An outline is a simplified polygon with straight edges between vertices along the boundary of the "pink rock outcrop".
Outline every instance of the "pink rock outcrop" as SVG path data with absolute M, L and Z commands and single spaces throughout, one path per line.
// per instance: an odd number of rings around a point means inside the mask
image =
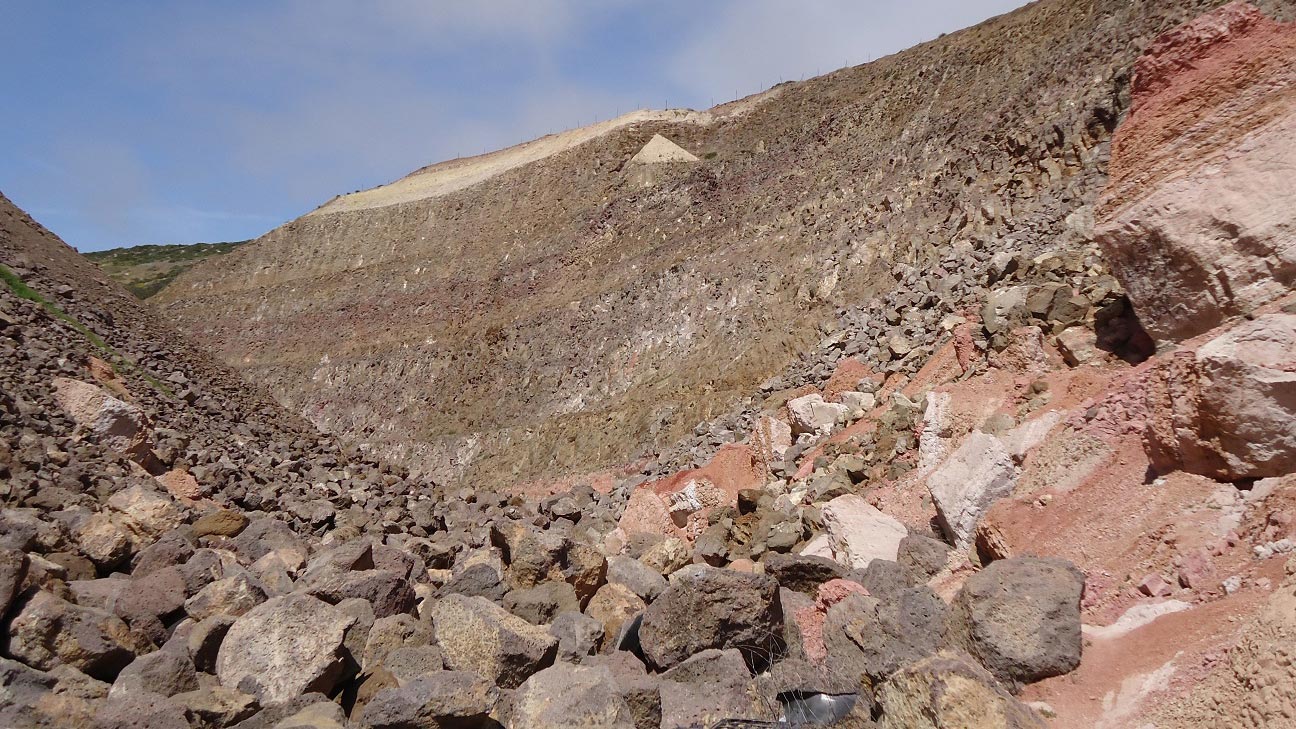
M 1296 281 L 1296 89 L 1296 25 L 1271 21 L 1248 3 L 1235 2 L 1160 36 L 1136 64 L 1132 110 L 1112 141 L 1111 180 L 1097 209 L 1096 236 L 1114 272 L 1127 290 L 1144 327 L 1157 340 L 1183 340 L 1209 330 L 1230 317 L 1248 312 L 1288 292 Z
M 1179 351 L 1148 373 L 1145 383 L 1149 414 L 1144 433 L 1145 448 L 1154 467 L 1163 472 L 1180 469 L 1224 480 L 1277 476 L 1296 471 L 1296 314 L 1275 313 L 1262 316 L 1228 330 L 1195 350 Z

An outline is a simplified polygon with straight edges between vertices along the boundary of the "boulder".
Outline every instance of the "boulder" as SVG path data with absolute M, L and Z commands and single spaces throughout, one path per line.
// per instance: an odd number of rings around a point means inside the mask
M 454 727 L 484 727 L 489 725 L 488 718 L 499 699 L 499 689 L 476 673 L 465 671 L 439 671 L 421 677 L 399 687 L 387 688 L 376 693 L 365 705 L 359 716 L 358 726 L 374 729 L 435 729 Z
M 1044 722 L 997 683 L 993 677 L 969 658 L 952 653 L 942 653 L 924 659 L 897 672 L 878 688 L 876 698 L 882 714 L 878 725 L 884 729 L 944 729 L 948 727 L 964 727 L 980 729 L 1044 729 Z
M 431 644 L 433 637 L 430 625 L 404 613 L 376 619 L 368 633 L 362 653 L 362 666 L 364 671 L 370 672 L 382 665 L 390 653 L 404 646 L 418 646 Z
M 605 667 L 558 664 L 534 674 L 519 687 L 514 696 L 512 712 L 507 725 L 511 729 L 567 729 L 573 727 L 597 727 L 611 729 L 635 729 L 634 717 L 629 706 L 616 689 L 611 672 Z
M 547 625 L 560 613 L 570 611 L 579 611 L 579 604 L 574 588 L 566 582 L 555 581 L 544 583 L 528 589 L 515 590 L 505 595 L 503 603 L 505 609 L 535 625 Z
M 133 633 L 120 618 L 102 610 L 76 605 L 44 591 L 38 591 L 24 602 L 14 606 L 14 612 L 4 636 L 3 653 L 37 669 L 48 670 L 60 665 L 69 665 L 95 678 L 110 681 L 138 655 L 147 652 L 151 647 L 147 640 Z
M 701 726 L 712 726 L 724 720 L 773 719 L 770 708 L 759 706 L 748 690 L 751 683 L 751 677 L 743 655 L 737 650 L 706 649 L 683 661 L 660 676 L 660 685 L 663 729 L 682 729 Z
M 451 595 L 436 602 L 430 612 L 435 628 L 436 639 L 443 651 L 447 668 L 457 671 L 471 671 L 506 690 L 516 688 L 534 673 L 552 664 L 558 650 L 558 641 L 541 627 L 535 626 L 482 598 Z
M 581 663 L 585 657 L 595 653 L 603 643 L 605 627 L 600 621 L 577 612 L 564 612 L 555 617 L 548 630 L 560 642 L 556 660 L 571 663 Z
M 691 557 L 691 549 L 683 540 L 673 537 L 668 537 L 648 547 L 639 557 L 640 561 L 662 575 L 668 575 L 689 564 Z
M 164 534 L 182 525 L 185 520 L 185 510 L 168 494 L 155 488 L 150 484 L 136 484 L 113 494 L 108 500 L 108 506 L 120 513 L 121 522 L 134 542 L 141 546 L 152 543 Z
M 109 695 L 114 698 L 129 693 L 143 693 L 150 692 L 169 697 L 181 693 L 195 690 L 199 687 L 194 665 L 187 651 L 182 650 L 159 650 L 139 657 L 121 671 L 114 682 Z
M 1241 323 L 1195 350 L 1177 352 L 1149 373 L 1145 391 L 1150 414 L 1144 432 L 1144 445 L 1153 467 L 1162 473 L 1179 469 L 1225 481 L 1281 476 L 1296 469 L 1296 368 L 1296 314 L 1274 313 Z
M 950 550 L 947 544 L 936 539 L 911 533 L 900 542 L 896 562 L 928 580 L 945 568 Z
M 54 378 L 55 398 L 59 405 L 72 419 L 86 437 L 112 450 L 138 458 L 142 457 L 151 450 L 149 422 L 143 410 L 137 406 L 118 399 L 99 386 L 62 377 Z
M 847 405 L 826 402 L 820 394 L 811 394 L 789 400 L 787 404 L 790 425 L 794 435 L 809 433 L 819 436 L 830 434 L 838 425 L 845 421 L 850 409 Z
M 829 607 L 823 626 L 823 638 L 827 653 L 826 667 L 845 681 L 856 684 L 864 680 L 875 686 L 900 668 L 935 653 L 945 645 L 948 608 L 942 600 L 926 586 L 905 590 L 885 600 L 853 593 Z
M 1011 455 L 1000 439 L 990 434 L 974 430 L 945 462 L 927 477 L 927 486 L 933 499 L 941 527 L 960 549 L 967 549 L 972 543 L 977 524 L 995 501 L 1011 494 L 1015 486 L 1018 471 Z
M 846 494 L 833 499 L 821 508 L 822 521 L 835 559 L 848 568 L 857 569 L 865 568 L 874 559 L 896 560 L 900 541 L 908 534 L 906 528 L 897 520 L 883 513 L 857 494 Z
M 230 628 L 221 644 L 216 663 L 216 672 L 223 685 L 257 696 L 263 704 L 283 703 L 313 691 L 329 693 L 344 671 L 342 646 L 347 630 L 355 620 L 337 608 L 311 596 L 296 594 L 268 600 L 237 619 Z
M 650 663 L 660 669 L 669 669 L 702 650 L 738 648 L 749 665 L 756 667 L 766 666 L 782 654 L 784 648 L 782 639 L 784 619 L 778 597 L 778 582 L 770 576 L 744 573 L 702 565 L 694 565 L 673 573 L 670 586 L 645 611 L 639 635 L 644 654 Z
M 625 586 L 613 582 L 603 586 L 590 602 L 586 609 L 586 615 L 603 625 L 603 643 L 606 648 L 611 649 L 623 626 L 646 608 L 646 603 Z
M 1023 557 L 996 561 L 967 580 L 952 605 L 951 631 L 954 638 L 999 679 L 1011 683 L 1028 683 L 1067 673 L 1080 664 L 1082 646 L 1080 604 L 1084 589 L 1084 574 L 1064 560 Z

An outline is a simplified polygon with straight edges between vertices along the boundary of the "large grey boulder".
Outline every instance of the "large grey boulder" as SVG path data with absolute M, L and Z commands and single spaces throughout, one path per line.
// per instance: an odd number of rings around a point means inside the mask
M 945 644 L 948 609 L 945 603 L 927 587 L 906 589 L 889 599 L 881 600 L 854 593 L 829 608 L 823 625 L 823 638 L 828 654 L 828 665 L 836 676 L 857 685 L 866 678 L 874 686 L 903 666 L 917 661 L 938 651 Z
M 607 558 L 607 582 L 625 586 L 646 602 L 654 601 L 668 586 L 667 580 L 650 567 L 640 561 L 627 556 L 620 555 Z
M 329 693 L 345 669 L 343 643 L 347 630 L 355 619 L 337 608 L 311 596 L 295 594 L 268 600 L 237 619 L 222 641 L 216 663 L 216 672 L 223 685 L 257 696 L 263 704 L 283 703 L 308 692 Z
M 765 572 L 777 580 L 781 587 L 813 596 L 817 594 L 818 587 L 829 580 L 842 577 L 846 574 L 846 570 L 834 560 L 819 556 L 770 553 L 764 557 Z
M 458 671 L 471 671 L 502 688 L 515 689 L 534 673 L 553 664 L 559 642 L 543 628 L 531 624 L 483 598 L 450 594 L 433 605 L 430 611 L 435 630 L 436 641 L 442 650 L 447 668 Z
M 423 676 L 399 687 L 382 689 L 373 696 L 360 712 L 358 726 L 374 729 L 447 729 L 461 727 L 485 727 L 491 711 L 499 699 L 499 689 L 476 673 L 461 671 L 440 671 Z
M 37 669 L 48 670 L 60 665 L 70 665 L 93 677 L 103 680 L 111 680 L 138 655 L 153 648 L 147 640 L 131 631 L 121 619 L 105 611 L 77 605 L 40 590 L 24 603 L 14 607 L 15 612 L 3 637 L 3 653 Z
M 198 689 L 198 681 L 194 665 L 186 650 L 168 650 L 164 649 L 139 657 L 121 671 L 114 682 L 109 697 L 118 697 L 130 693 L 156 693 L 167 697 Z
M 960 549 L 966 549 L 971 545 L 977 525 L 982 517 L 997 500 L 1011 495 L 1019 472 L 1010 452 L 997 436 L 974 430 L 938 469 L 928 476 L 927 485 L 936 508 L 940 526 Z
M 1082 646 L 1080 604 L 1084 588 L 1084 574 L 1065 560 L 1023 557 L 994 562 L 968 579 L 953 603 L 951 627 L 954 638 L 999 679 L 1011 683 L 1028 683 L 1069 672 L 1080 664 Z
M 556 660 L 570 663 L 581 663 L 583 659 L 598 650 L 604 637 L 604 625 L 593 618 L 577 612 L 565 612 L 556 616 L 548 628 L 548 632 L 559 640 L 559 647 Z
M 535 674 L 520 686 L 515 694 L 513 708 L 507 726 L 511 729 L 566 729 L 580 727 L 615 729 L 635 729 L 634 719 L 630 707 L 616 690 L 611 672 L 607 668 L 557 664 Z
M 758 668 L 769 664 L 782 654 L 784 618 L 778 596 L 778 582 L 772 577 L 694 564 L 673 574 L 670 585 L 646 611 L 639 632 L 640 641 L 646 658 L 659 669 L 671 668 L 702 650 L 733 648 L 740 650 L 748 665 Z

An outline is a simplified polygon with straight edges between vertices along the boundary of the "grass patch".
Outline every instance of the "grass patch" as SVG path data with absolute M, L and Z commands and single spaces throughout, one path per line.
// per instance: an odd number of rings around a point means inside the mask
M 55 303 L 48 300 L 29 286 L 16 274 L 6 266 L 0 264 L 0 278 L 17 297 L 31 301 L 41 306 L 52 316 L 66 323 L 81 335 L 117 367 L 126 372 L 136 374 L 157 390 L 175 400 L 175 394 L 164 384 L 112 348 L 105 340 L 75 318 L 68 314 Z
M 125 287 L 138 298 L 147 299 L 153 296 L 173 282 L 181 273 L 209 258 L 228 254 L 247 241 L 234 242 L 186 244 L 182 245 L 144 245 L 82 254 L 88 259 L 95 263 L 110 277 Z

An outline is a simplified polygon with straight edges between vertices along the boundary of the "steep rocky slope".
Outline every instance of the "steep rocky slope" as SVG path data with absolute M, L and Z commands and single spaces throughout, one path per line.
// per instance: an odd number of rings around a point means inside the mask
M 904 286 L 897 313 L 931 295 L 945 314 L 956 313 L 939 295 L 999 252 L 1033 259 L 1050 251 L 1084 260 L 1089 210 L 1104 182 L 1109 135 L 1125 109 L 1132 60 L 1154 35 L 1217 3 L 1167 0 L 1142 3 L 1052 0 L 861 67 L 849 68 L 702 114 L 653 113 L 556 143 L 435 166 L 383 188 L 339 198 L 231 255 L 188 272 L 158 298 L 180 327 L 313 422 L 444 480 L 469 483 L 528 479 L 628 462 L 672 445 L 702 421 L 724 415 L 822 335 L 815 327 L 836 324 L 840 308 Z M 649 167 L 627 163 L 658 132 L 702 159 Z M 894 368 L 914 370 L 936 343 L 933 331 L 903 317 L 896 322 L 911 344 Z M 883 349 L 858 329 L 846 332 L 849 354 Z M 720 430 L 739 433 L 747 424 L 729 420 Z
M 1095 211 L 1101 254 L 1084 215 L 1072 216 L 1068 248 L 1033 256 L 972 246 L 946 249 L 927 270 L 893 264 L 897 286 L 836 310 L 826 335 L 719 421 L 706 424 L 637 477 L 444 488 L 332 441 L 196 351 L 125 291 L 0 197 L 0 727 L 205 728 L 610 727 L 625 729 L 811 725 L 851 727 L 1286 727 L 1295 725 L 1296 544 L 1296 296 L 1281 264 L 1257 271 L 1252 259 L 1286 261 L 1295 191 L 1270 173 L 1278 206 L 1257 225 L 1253 207 L 1217 203 L 1256 185 L 1255 165 L 1229 166 L 1259 147 L 1280 154 L 1271 129 L 1291 114 L 1295 29 L 1236 2 L 1153 39 L 1133 69 L 1134 103 L 1113 141 L 1112 176 Z M 1193 335 L 1172 330 L 1159 268 L 1126 265 L 1150 247 L 1169 259 L 1216 264 L 1214 279 L 1177 279 L 1172 296 L 1197 304 L 1206 322 Z M 1163 126 L 1158 145 L 1140 145 L 1166 91 L 1218 101 L 1228 133 L 1199 146 L 1193 123 Z M 1164 148 L 1181 150 L 1167 175 L 1127 175 Z M 1228 212 L 1247 232 L 1172 225 Z M 1249 282 L 1246 305 L 1211 292 L 1236 275 Z M 1129 219 L 1127 206 L 1166 196 L 1186 179 L 1195 187 Z M 659 168 L 634 170 L 639 183 L 658 184 Z

